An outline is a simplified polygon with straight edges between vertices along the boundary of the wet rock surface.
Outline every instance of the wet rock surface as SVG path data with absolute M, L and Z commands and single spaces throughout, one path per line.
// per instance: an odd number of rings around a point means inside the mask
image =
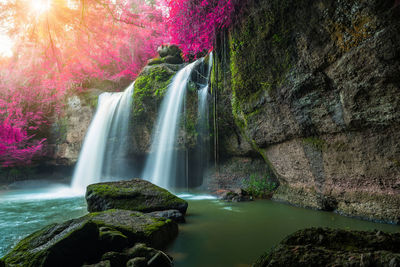
M 89 212 L 100 211 L 111 209 L 119 209 L 132 210 L 146 212 L 169 210 L 177 210 L 184 215 L 186 212 L 188 206 L 187 202 L 170 193 L 170 192 L 147 181 L 140 179 L 134 179 L 127 181 L 113 182 L 93 184 L 88 186 L 86 194 L 86 198 Z
M 230 202 L 237 202 L 252 201 L 253 199 L 253 195 L 252 197 L 249 193 L 242 189 L 236 189 L 238 190 L 230 191 L 226 191 L 221 194 L 221 199 Z
M 147 248 L 146 245 L 158 248 L 163 248 L 176 237 L 178 230 L 177 224 L 170 220 L 163 218 L 155 218 L 139 212 L 123 210 L 109 210 L 104 212 L 91 213 L 85 216 L 59 224 L 50 225 L 30 235 L 18 243 L 16 247 L 12 250 L 2 259 L 7 266 L 80 266 L 84 264 L 94 264 L 98 262 L 97 266 L 107 266 L 108 262 L 113 266 L 123 266 L 129 259 L 137 257 L 135 253 L 131 253 L 130 247 L 134 247 L 138 242 L 145 243 L 141 245 L 153 254 L 145 254 L 149 259 L 159 251 L 152 248 Z
M 287 237 L 275 248 L 271 251 L 260 257 L 253 266 L 255 267 L 278 266 L 379 266 L 398 266 L 400 263 L 400 233 L 391 234 L 378 231 L 371 232 L 359 231 L 339 230 L 324 228 L 311 228 L 298 231 Z
M 146 213 L 147 215 L 158 218 L 160 217 L 170 219 L 178 223 L 185 222 L 185 218 L 183 214 L 180 211 L 176 210 L 164 210 L 162 211 L 157 211 Z
M 220 157 L 255 158 L 254 153 L 261 155 L 266 165 L 278 179 L 280 186 L 273 198 L 280 201 L 285 201 L 296 205 L 326 210 L 335 210 L 340 213 L 375 220 L 398 223 L 400 216 L 399 160 L 400 156 L 399 135 L 400 112 L 400 71 L 399 6 L 388 0 L 378 2 L 370 0 L 332 1 L 319 0 L 283 1 L 252 1 L 246 17 L 229 32 L 229 37 L 222 35 L 216 48 L 217 71 L 213 83 L 218 89 L 218 124 Z

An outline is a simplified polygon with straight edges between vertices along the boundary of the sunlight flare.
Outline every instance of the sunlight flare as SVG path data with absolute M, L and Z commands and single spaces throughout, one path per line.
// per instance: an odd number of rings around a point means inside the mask
M 30 0 L 32 10 L 38 15 L 42 14 L 48 11 L 51 7 L 51 0 L 32 0 L 31 2 Z
M 13 53 L 12 51 L 13 43 L 13 42 L 9 36 L 0 34 L 0 57 L 12 57 Z

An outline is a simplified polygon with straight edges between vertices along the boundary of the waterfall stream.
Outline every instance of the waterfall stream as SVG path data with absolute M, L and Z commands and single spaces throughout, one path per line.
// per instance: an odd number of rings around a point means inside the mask
M 198 131 L 196 150 L 195 154 L 196 158 L 197 165 L 198 179 L 197 179 L 189 184 L 191 186 L 200 186 L 203 182 L 205 172 L 208 168 L 210 157 L 210 138 L 209 115 L 209 107 L 208 103 L 209 89 L 209 82 L 212 66 L 213 59 L 213 55 L 214 54 L 210 53 L 207 72 L 206 73 L 206 83 L 202 85 L 201 89 L 198 92 L 198 104 L 197 133 Z
M 128 133 L 134 87 L 133 82 L 123 93 L 103 93 L 99 97 L 97 110 L 87 132 L 74 174 L 71 187 L 76 192 L 84 193 L 87 185 L 104 181 L 118 180 L 131 177 L 123 172 L 129 169 L 125 163 L 129 137 Z M 158 119 L 153 131 L 151 151 L 148 157 L 141 177 L 161 187 L 172 189 L 177 184 L 176 177 L 180 175 L 178 170 L 179 152 L 177 146 L 177 139 L 181 122 L 182 111 L 188 83 L 191 79 L 192 73 L 196 66 L 205 66 L 203 58 L 188 65 L 177 72 L 168 88 L 160 109 Z M 201 181 L 193 184 L 197 186 L 201 184 L 203 173 L 207 166 L 209 158 L 209 144 L 208 107 L 207 101 L 208 91 L 208 84 L 212 63 L 212 53 L 207 68 L 197 73 L 202 77 L 198 92 L 197 145 L 195 149 L 197 167 L 193 170 L 201 175 Z M 186 161 L 188 156 L 186 152 Z
M 84 193 L 87 185 L 113 179 L 113 175 L 116 179 L 117 174 L 111 170 L 124 170 L 123 162 L 112 158 L 115 154 L 122 158 L 125 154 L 126 141 L 128 134 L 129 116 L 131 112 L 132 100 L 132 96 L 134 89 L 134 82 L 124 92 L 112 93 L 104 93 L 99 96 L 97 110 L 87 132 L 79 157 L 74 173 L 71 186 L 74 191 Z
M 147 160 L 145 168 L 143 173 L 142 178 L 146 179 L 159 186 L 166 188 L 170 188 L 175 185 L 173 180 L 176 175 L 176 170 L 177 152 L 175 149 L 178 125 L 180 118 L 183 104 L 183 100 L 185 95 L 188 82 L 193 69 L 197 62 L 197 61 L 188 65 L 177 73 L 169 86 L 161 106 L 157 123 L 153 135 L 153 139 L 151 149 L 151 153 Z

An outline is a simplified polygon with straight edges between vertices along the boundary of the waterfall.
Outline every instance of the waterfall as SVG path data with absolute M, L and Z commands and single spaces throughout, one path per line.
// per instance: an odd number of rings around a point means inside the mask
M 198 92 L 198 104 L 197 133 L 198 131 L 196 150 L 194 154 L 196 158 L 198 175 L 200 176 L 196 181 L 192 181 L 191 185 L 198 186 L 202 185 L 204 172 L 208 169 L 209 158 L 210 152 L 210 138 L 209 117 L 208 92 L 209 86 L 209 82 L 212 66 L 213 59 L 213 55 L 214 54 L 210 53 L 207 72 L 206 71 L 206 76 L 205 83 Z
M 74 191 L 84 193 L 87 185 L 102 181 L 103 172 L 107 175 L 111 175 L 113 169 L 122 170 L 124 167 L 122 162 L 116 161 L 112 158 L 115 155 L 121 156 L 125 155 L 126 142 L 128 134 L 129 116 L 131 112 L 132 96 L 134 89 L 134 82 L 124 92 L 114 93 L 103 93 L 99 96 L 97 109 L 93 119 L 90 125 L 84 141 L 74 173 L 71 186 Z M 117 166 L 112 166 L 117 162 Z M 110 176 L 105 177 L 110 180 Z
M 204 117 L 207 120 L 206 122 L 208 127 L 208 105 L 207 99 L 209 86 L 209 81 L 212 68 L 213 57 L 213 53 L 211 52 L 209 56 L 209 58 L 207 74 L 206 84 L 199 90 L 198 95 L 198 103 L 199 101 L 198 109 L 199 127 L 204 127 L 201 125 L 205 125 Z
M 177 152 L 175 149 L 178 125 L 180 121 L 180 117 L 187 85 L 192 71 L 197 62 L 197 61 L 188 65 L 177 73 L 168 87 L 166 95 L 162 103 L 156 127 L 153 133 L 153 139 L 151 147 L 151 153 L 147 161 L 142 177 L 161 187 L 170 188 L 175 185 L 173 179 L 176 175 L 176 170 Z

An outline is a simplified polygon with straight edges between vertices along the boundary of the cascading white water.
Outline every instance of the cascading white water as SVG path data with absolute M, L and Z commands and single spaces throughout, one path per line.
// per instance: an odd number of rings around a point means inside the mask
M 124 92 L 116 93 L 102 93 L 99 97 L 97 110 L 87 132 L 74 173 L 71 186 L 75 192 L 84 193 L 87 185 L 102 181 L 102 176 L 103 170 L 107 171 L 109 165 L 114 163 L 111 161 L 105 162 L 106 155 L 108 150 L 112 153 L 124 154 L 124 145 L 119 142 L 113 142 L 107 147 L 110 136 L 120 140 L 124 140 L 128 134 L 129 116 L 131 112 L 132 96 L 134 89 L 134 82 Z
M 198 92 L 198 107 L 197 130 L 198 134 L 197 138 L 197 142 L 195 155 L 197 164 L 197 171 L 199 176 L 200 176 L 197 180 L 192 182 L 193 185 L 198 186 L 202 184 L 203 180 L 203 176 L 206 169 L 208 169 L 209 158 L 210 150 L 209 114 L 208 97 L 209 81 L 212 67 L 213 58 L 213 54 L 210 53 L 208 65 L 208 69 L 206 75 L 205 83 Z
M 197 62 L 197 61 L 188 65 L 176 74 L 168 88 L 166 95 L 162 103 L 156 127 L 153 133 L 153 139 L 151 149 L 151 153 L 147 161 L 142 177 L 161 187 L 169 188 L 174 184 L 171 180 L 175 177 L 177 152 L 174 150 L 176 142 L 177 131 L 187 85 L 189 79 L 192 71 Z
M 209 58 L 208 66 L 207 77 L 206 83 L 198 93 L 198 99 L 199 103 L 198 108 L 198 117 L 200 126 L 201 128 L 204 123 L 205 122 L 201 120 L 206 117 L 206 118 L 208 122 L 208 118 L 207 99 L 209 86 L 208 84 L 211 72 L 213 59 L 213 53 L 210 53 Z

